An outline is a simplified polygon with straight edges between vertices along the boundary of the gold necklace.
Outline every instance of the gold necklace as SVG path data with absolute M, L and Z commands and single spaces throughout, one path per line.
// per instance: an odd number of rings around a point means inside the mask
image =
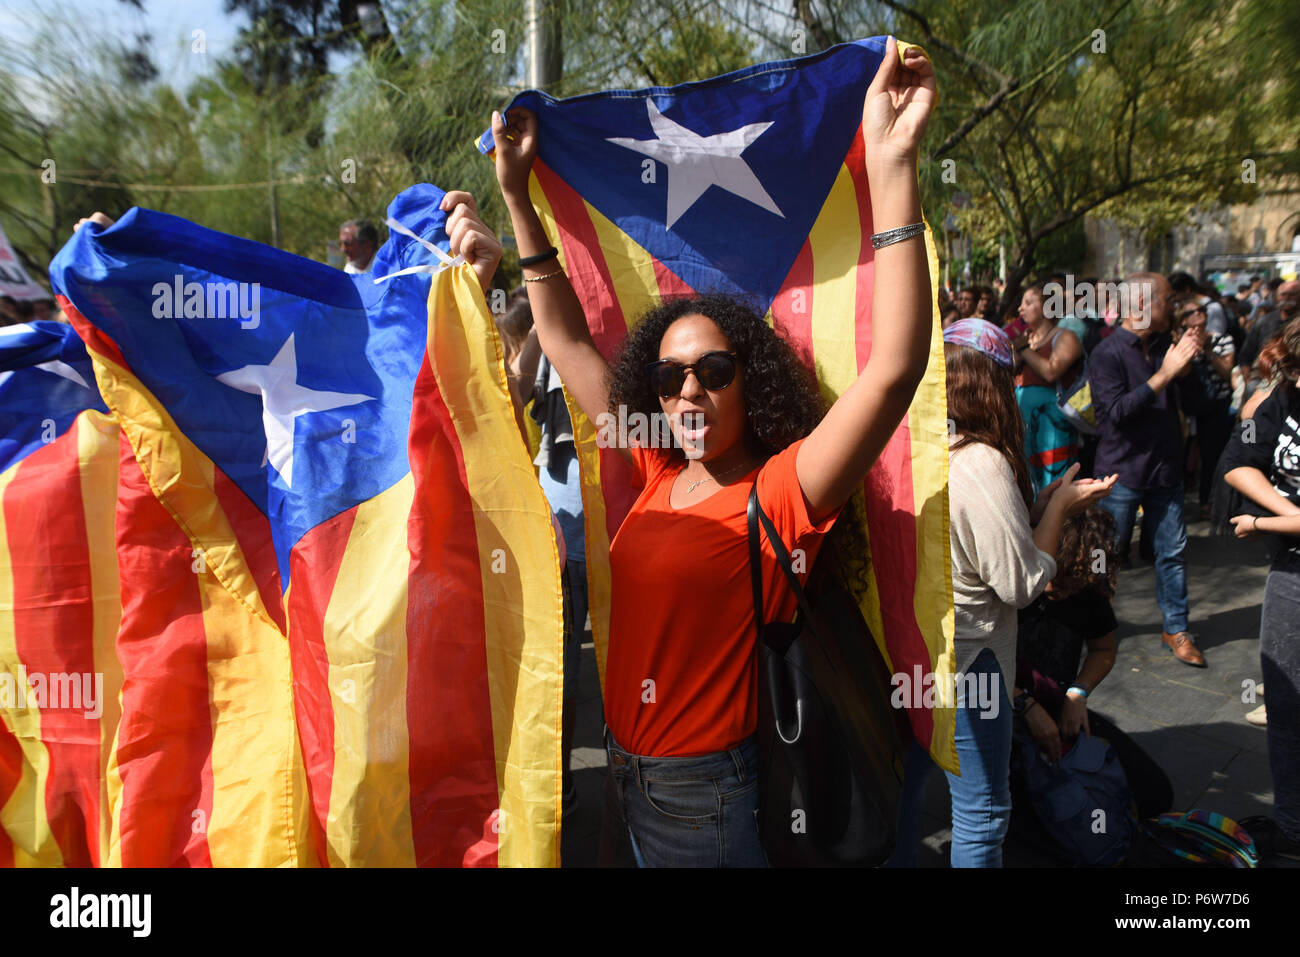
M 685 494 L 690 494 L 700 485 L 710 481 L 714 481 L 721 485 L 720 478 L 724 479 L 738 473 L 740 469 L 746 468 L 747 463 L 743 463 L 738 468 L 730 470 L 724 473 L 718 478 L 709 475 L 705 478 L 688 484 Z

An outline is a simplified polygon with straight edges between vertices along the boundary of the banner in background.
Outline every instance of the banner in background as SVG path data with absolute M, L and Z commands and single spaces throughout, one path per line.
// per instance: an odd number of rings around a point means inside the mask
M 50 295 L 44 288 L 30 279 L 9 242 L 1 225 L 0 227 L 0 295 L 6 295 L 18 300 L 49 299 Z

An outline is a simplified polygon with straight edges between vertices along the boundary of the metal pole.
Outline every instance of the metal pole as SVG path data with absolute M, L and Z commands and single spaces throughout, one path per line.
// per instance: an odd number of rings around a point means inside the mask
M 271 243 L 275 248 L 280 248 L 281 244 L 280 227 L 278 209 L 278 201 L 275 186 L 275 171 L 272 150 L 271 130 L 269 122 L 266 129 L 269 197 L 270 213 Z
M 533 89 L 544 89 L 558 83 L 562 74 L 561 14 L 553 0 L 525 0 L 525 11 L 527 34 L 527 84 Z

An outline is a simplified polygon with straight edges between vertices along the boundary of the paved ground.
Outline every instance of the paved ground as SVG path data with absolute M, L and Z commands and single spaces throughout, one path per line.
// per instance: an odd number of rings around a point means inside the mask
M 1175 787 L 1175 809 L 1207 808 L 1235 818 L 1271 812 L 1272 798 L 1265 730 L 1247 724 L 1242 717 L 1257 704 L 1242 702 L 1243 681 L 1260 681 L 1258 653 L 1259 608 L 1268 566 L 1268 546 L 1262 541 L 1237 542 L 1209 538 L 1207 522 L 1189 524 L 1188 567 L 1192 631 L 1210 666 L 1200 670 L 1178 662 L 1160 642 L 1161 621 L 1154 597 L 1153 566 L 1137 557 L 1136 534 L 1133 549 L 1135 567 L 1122 571 L 1114 607 L 1119 623 L 1119 651 L 1114 669 L 1092 696 L 1092 705 L 1135 739 L 1165 770 Z M 596 865 L 605 758 L 601 746 L 601 708 L 593 647 L 588 639 L 583 655 L 574 765 L 580 804 L 564 823 L 562 851 L 564 866 Z M 926 826 L 920 866 L 946 867 L 951 824 L 947 787 L 940 773 L 931 776 L 926 803 Z M 1037 866 L 1045 862 L 1029 850 L 1008 846 L 1007 866 Z M 1194 502 L 1188 501 L 1188 515 L 1196 515 Z

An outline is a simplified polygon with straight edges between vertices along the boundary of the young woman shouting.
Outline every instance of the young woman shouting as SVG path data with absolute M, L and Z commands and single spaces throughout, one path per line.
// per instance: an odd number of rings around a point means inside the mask
M 524 268 L 541 346 L 590 420 L 623 404 L 630 411 L 667 416 L 675 448 L 620 448 L 643 485 L 639 496 L 611 546 L 611 622 L 604 698 L 609 762 L 605 848 L 628 837 L 639 865 L 752 866 L 765 863 L 756 823 L 756 634 L 749 580 L 745 506 L 752 486 L 788 548 L 803 548 L 810 568 L 821 541 L 894 433 L 924 373 L 930 347 L 932 298 L 923 235 L 912 235 L 877 250 L 872 351 L 864 371 L 822 418 L 817 390 L 789 348 L 746 305 L 720 296 L 667 302 L 640 321 L 612 370 L 596 347 L 572 285 L 554 257 Z M 934 71 L 914 47 L 901 60 L 893 39 L 864 100 L 863 123 L 874 228 L 881 232 L 922 222 L 917 179 L 917 148 L 934 102 Z M 538 257 L 552 246 L 528 198 L 528 177 L 538 146 L 537 118 L 525 109 L 492 118 L 498 178 L 522 258 Z M 795 602 L 767 545 L 762 566 L 767 621 L 793 615 Z

